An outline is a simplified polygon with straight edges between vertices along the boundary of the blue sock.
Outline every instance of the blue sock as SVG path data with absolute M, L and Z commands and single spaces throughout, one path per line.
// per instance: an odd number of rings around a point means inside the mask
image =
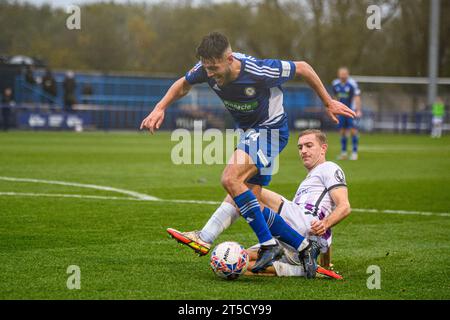
M 261 211 L 259 202 L 251 190 L 247 190 L 247 191 L 235 197 L 234 201 L 240 210 L 241 214 L 253 230 L 261 244 L 268 241 L 273 239 L 263 215 Z
M 345 135 L 341 137 L 342 152 L 347 152 L 347 135 L 346 137 Z
M 354 135 L 352 138 L 353 150 L 353 152 L 357 153 L 358 151 L 359 137 L 358 135 Z
M 282 217 L 270 209 L 268 208 L 264 208 L 263 213 L 265 219 L 272 235 L 279 238 L 281 240 L 296 249 L 299 249 L 302 243 L 305 238 L 301 235 L 295 230 L 286 223 Z

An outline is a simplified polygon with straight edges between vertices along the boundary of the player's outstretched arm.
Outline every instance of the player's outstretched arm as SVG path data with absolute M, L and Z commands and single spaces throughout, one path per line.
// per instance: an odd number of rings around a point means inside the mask
M 347 117 L 353 118 L 356 116 L 355 112 L 343 104 L 338 101 L 332 99 L 326 90 L 322 82 L 317 74 L 311 66 L 307 63 L 303 61 L 297 61 L 299 62 L 294 62 L 296 66 L 296 75 L 302 77 L 308 84 L 318 95 L 326 107 L 326 111 L 328 115 L 335 123 L 339 122 L 336 115 L 343 115 Z
M 151 113 L 142 121 L 140 128 L 141 130 L 145 128 L 149 130 L 153 134 L 155 130 L 159 129 L 164 119 L 165 114 L 165 110 L 174 102 L 178 100 L 187 94 L 190 90 L 191 86 L 185 78 L 186 77 L 182 77 L 173 84 L 159 103 L 155 107 Z
M 336 188 L 330 191 L 330 195 L 336 206 L 334 210 L 328 217 L 323 220 L 318 220 L 314 221 L 311 225 L 311 231 L 315 234 L 319 236 L 323 235 L 326 231 L 336 225 L 344 219 L 350 214 L 351 210 L 350 204 L 348 198 L 348 191 L 346 187 Z

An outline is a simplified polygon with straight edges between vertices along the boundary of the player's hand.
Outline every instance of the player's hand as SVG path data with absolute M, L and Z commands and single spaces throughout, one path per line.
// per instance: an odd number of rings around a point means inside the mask
M 324 235 L 328 228 L 327 227 L 325 221 L 321 220 L 314 220 L 311 224 L 311 231 L 314 235 L 319 236 L 320 236 Z
M 356 110 L 355 114 L 356 112 L 356 118 L 358 118 L 358 119 L 362 117 L 362 111 L 360 110 Z
M 346 117 L 352 118 L 356 118 L 356 113 L 352 110 L 342 103 L 336 100 L 331 100 L 326 106 L 328 116 L 336 123 L 340 123 L 337 117 L 337 115 L 342 115 Z
M 159 129 L 164 119 L 165 113 L 164 111 L 156 107 L 142 122 L 140 127 L 141 131 L 143 129 L 148 129 L 152 135 L 153 134 L 154 134 L 155 129 Z

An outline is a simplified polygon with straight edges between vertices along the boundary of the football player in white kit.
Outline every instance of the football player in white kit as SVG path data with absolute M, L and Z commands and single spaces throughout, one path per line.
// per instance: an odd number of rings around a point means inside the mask
M 301 133 L 298 142 L 299 153 L 303 163 L 308 172 L 307 176 L 300 185 L 292 202 L 277 193 L 264 189 L 262 195 L 262 202 L 272 210 L 272 215 L 278 214 L 296 231 L 307 238 L 318 240 L 321 244 L 321 250 L 326 264 L 330 262 L 330 249 L 332 241 L 331 229 L 349 215 L 351 210 L 348 198 L 347 184 L 343 170 L 335 163 L 326 161 L 327 144 L 326 135 L 318 130 L 308 130 Z M 286 244 L 281 243 L 284 249 L 284 256 L 279 260 L 273 262 L 273 266 L 266 269 L 264 274 L 282 276 L 305 276 L 305 271 L 298 257 L 298 251 Z M 251 262 L 250 271 L 256 256 L 257 245 L 249 249 Z M 269 217 L 268 224 L 274 219 Z

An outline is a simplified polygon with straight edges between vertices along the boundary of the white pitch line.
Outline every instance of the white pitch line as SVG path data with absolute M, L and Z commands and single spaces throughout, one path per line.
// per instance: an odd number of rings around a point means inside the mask
M 119 197 L 99 196 L 89 195 L 67 194 L 55 194 L 33 193 L 2 192 L 0 192 L 0 196 L 14 196 L 37 197 L 49 197 L 72 198 L 83 198 L 87 199 L 108 200 L 115 200 L 138 201 L 161 202 L 174 203 L 197 204 L 214 205 L 218 205 L 222 202 L 216 201 L 190 200 L 161 199 L 157 198 L 153 199 L 141 199 L 126 197 Z M 367 213 L 391 214 L 410 215 L 433 216 L 450 217 L 450 213 L 426 212 L 417 211 L 395 210 L 364 209 L 360 208 L 352 208 L 352 212 Z
M 218 205 L 222 202 L 214 201 L 180 200 L 163 199 L 151 197 L 155 199 L 141 199 L 129 197 L 124 197 L 102 196 L 91 195 L 69 194 L 45 193 L 29 193 L 7 192 L 0 192 L 0 196 L 13 196 L 36 197 L 45 197 L 68 198 L 84 198 L 88 199 L 109 200 L 115 200 L 138 201 L 161 202 L 177 203 L 196 204 Z
M 450 217 L 450 213 L 427 212 L 415 211 L 397 210 L 393 210 L 385 209 L 387 210 L 372 209 L 368 209 L 352 208 L 352 212 L 371 213 L 379 213 L 390 214 L 411 215 L 434 216 Z
M 0 192 L 0 196 L 13 196 L 36 197 L 46 197 L 69 198 L 84 198 L 88 199 L 109 200 L 120 200 L 143 201 L 155 201 L 153 200 L 148 200 L 132 198 L 121 197 L 103 196 L 88 195 L 70 194 L 57 194 L 35 193 L 27 193 L 7 192 Z
M 70 186 L 100 190 L 114 192 L 128 195 L 138 199 L 145 200 L 158 200 L 158 198 L 144 194 L 139 193 L 132 191 L 121 189 L 111 187 L 88 184 L 84 184 L 71 182 L 57 181 L 37 179 L 17 178 L 0 176 L 0 180 L 10 181 L 17 182 L 25 182 L 38 183 L 58 185 Z

